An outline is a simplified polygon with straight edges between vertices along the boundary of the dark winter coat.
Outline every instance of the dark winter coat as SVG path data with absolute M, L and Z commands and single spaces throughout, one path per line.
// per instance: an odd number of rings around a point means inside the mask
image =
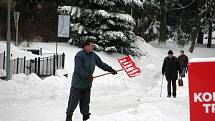
M 185 55 L 180 55 L 178 58 L 178 60 L 181 70 L 183 70 L 183 68 L 187 68 L 188 62 L 188 57 Z
M 112 68 L 111 67 L 104 63 L 96 53 L 92 52 L 88 53 L 83 50 L 82 50 L 78 52 L 75 57 L 75 65 L 72 80 L 72 87 L 79 89 L 84 89 L 91 88 L 92 84 L 92 82 L 90 78 L 89 77 L 94 73 L 95 67 L 96 66 L 97 66 L 105 71 L 106 71 Z
M 172 80 L 177 80 L 178 78 L 178 70 L 180 74 L 181 72 L 177 58 L 173 56 L 173 58 L 171 59 L 168 57 L 165 58 L 163 63 L 162 70 L 162 74 L 165 74 L 167 81 Z

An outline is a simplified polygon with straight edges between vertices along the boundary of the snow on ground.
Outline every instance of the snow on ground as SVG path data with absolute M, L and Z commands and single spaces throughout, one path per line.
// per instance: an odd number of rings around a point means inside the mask
M 6 72 L 2 69 L 0 69 L 0 77 L 6 76 Z
M 208 40 L 208 34 L 204 34 L 203 44 L 207 44 Z M 213 31 L 212 34 L 212 44 L 215 44 L 215 31 Z
M 11 45 L 11 59 L 16 59 L 17 57 L 22 58 L 23 58 L 25 55 L 27 60 L 30 59 L 37 57 L 37 55 L 35 55 L 30 52 L 28 52 L 21 50 L 12 44 Z M 6 42 L 4 41 L 0 41 L 0 55 L 2 52 L 3 54 L 5 50 L 6 52 Z
M 184 82 L 186 86 L 182 87 L 178 87 L 178 98 L 174 99 L 166 98 L 166 82 L 164 77 L 164 83 L 162 97 L 159 97 L 160 93 L 162 76 L 161 75 L 161 66 L 164 58 L 168 50 L 171 49 L 178 55 L 181 48 L 177 48 L 176 44 L 168 41 L 166 45 L 158 45 L 154 42 L 150 43 L 151 45 L 140 42 L 136 43 L 141 49 L 145 56 L 138 58 L 134 58 L 137 64 L 141 68 L 142 72 L 140 76 L 130 79 L 123 71 L 116 75 L 109 75 L 95 79 L 93 83 L 91 103 L 91 111 L 92 115 L 90 121 L 118 121 L 120 120 L 127 121 L 189 121 L 189 110 L 188 87 L 187 77 Z M 71 81 L 71 77 L 74 65 L 73 59 L 75 55 L 81 48 L 74 47 L 64 43 L 58 43 L 58 52 L 60 53 L 64 52 L 66 56 L 66 69 L 62 71 L 68 72 L 69 76 L 68 78 L 60 75 L 47 77 L 43 79 L 39 78 L 36 74 L 26 75 L 22 74 L 14 75 L 11 81 L 0 81 L 0 121 L 64 121 Z M 102 52 L 97 52 L 101 59 L 116 69 L 120 69 L 120 65 L 117 63 L 117 59 L 124 56 L 121 54 L 112 54 L 112 55 Z M 199 57 L 215 57 L 215 49 L 201 48 L 195 48 L 194 53 L 192 54 L 187 53 L 188 47 L 183 48 L 190 58 Z M 40 42 L 32 44 L 31 48 L 35 49 L 42 48 L 44 53 L 53 53 L 55 50 L 55 43 L 38 43 Z M 73 117 L 75 121 L 81 121 L 81 116 L 78 107 Z M 18 51 L 17 56 L 21 53 L 26 53 L 15 47 L 11 48 L 14 53 Z M 96 67 L 95 75 L 106 73 Z

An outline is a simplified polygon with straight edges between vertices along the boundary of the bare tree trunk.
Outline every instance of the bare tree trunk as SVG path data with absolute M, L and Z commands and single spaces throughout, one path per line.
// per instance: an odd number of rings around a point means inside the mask
M 167 36 L 166 34 L 168 33 L 166 33 L 167 29 L 166 31 L 167 26 L 166 21 L 166 9 L 165 0 L 161 0 L 161 18 L 160 29 L 160 33 L 159 42 L 162 43 L 162 42 L 166 42 Z
M 198 29 L 197 28 L 193 28 L 191 34 L 191 46 L 189 50 L 190 53 L 194 53 L 193 52 L 195 45 L 198 34 Z
M 199 33 L 198 31 L 197 43 L 199 44 L 203 44 L 204 34 L 202 31 L 202 29 L 200 29 Z
M 208 42 L 207 47 L 210 48 L 211 48 L 212 34 L 212 23 L 213 19 L 210 19 L 209 22 L 209 29 L 208 38 Z
M 202 6 L 204 6 L 208 4 L 208 5 L 205 9 L 201 10 L 199 14 L 196 14 L 198 15 L 194 18 L 193 29 L 191 35 L 191 46 L 189 50 L 191 53 L 193 52 L 195 45 L 198 34 L 198 32 L 199 32 L 201 28 L 200 27 L 201 21 L 200 21 L 203 15 L 207 13 L 212 4 L 213 0 L 207 1 L 203 4 L 202 1 L 199 0 L 197 4 L 198 7 L 196 8 L 202 8 Z

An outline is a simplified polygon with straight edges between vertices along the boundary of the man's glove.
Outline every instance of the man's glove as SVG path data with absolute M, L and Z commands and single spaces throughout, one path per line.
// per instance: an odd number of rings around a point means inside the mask
M 91 75 L 87 77 L 89 78 L 88 79 L 91 81 L 93 81 L 93 76 Z
M 107 70 L 109 72 L 114 75 L 117 74 L 117 71 L 111 68 Z

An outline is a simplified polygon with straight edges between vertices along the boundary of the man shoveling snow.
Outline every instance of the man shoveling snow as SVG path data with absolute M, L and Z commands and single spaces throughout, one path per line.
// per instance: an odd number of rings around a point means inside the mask
M 93 74 L 95 69 L 95 66 L 97 66 L 105 71 L 107 71 L 111 73 L 112 74 L 117 74 L 117 71 L 115 70 L 110 66 L 104 63 L 97 54 L 93 52 L 95 46 L 93 42 L 89 40 L 86 40 L 83 45 L 83 50 L 80 51 L 76 54 L 75 59 L 75 65 L 72 80 L 72 85 L 70 91 L 69 101 L 68 103 L 67 112 L 66 121 L 72 121 L 72 116 L 74 111 L 79 103 L 81 113 L 83 116 L 83 121 L 84 121 L 88 120 L 90 115 L 89 111 L 90 95 L 93 78 Z

